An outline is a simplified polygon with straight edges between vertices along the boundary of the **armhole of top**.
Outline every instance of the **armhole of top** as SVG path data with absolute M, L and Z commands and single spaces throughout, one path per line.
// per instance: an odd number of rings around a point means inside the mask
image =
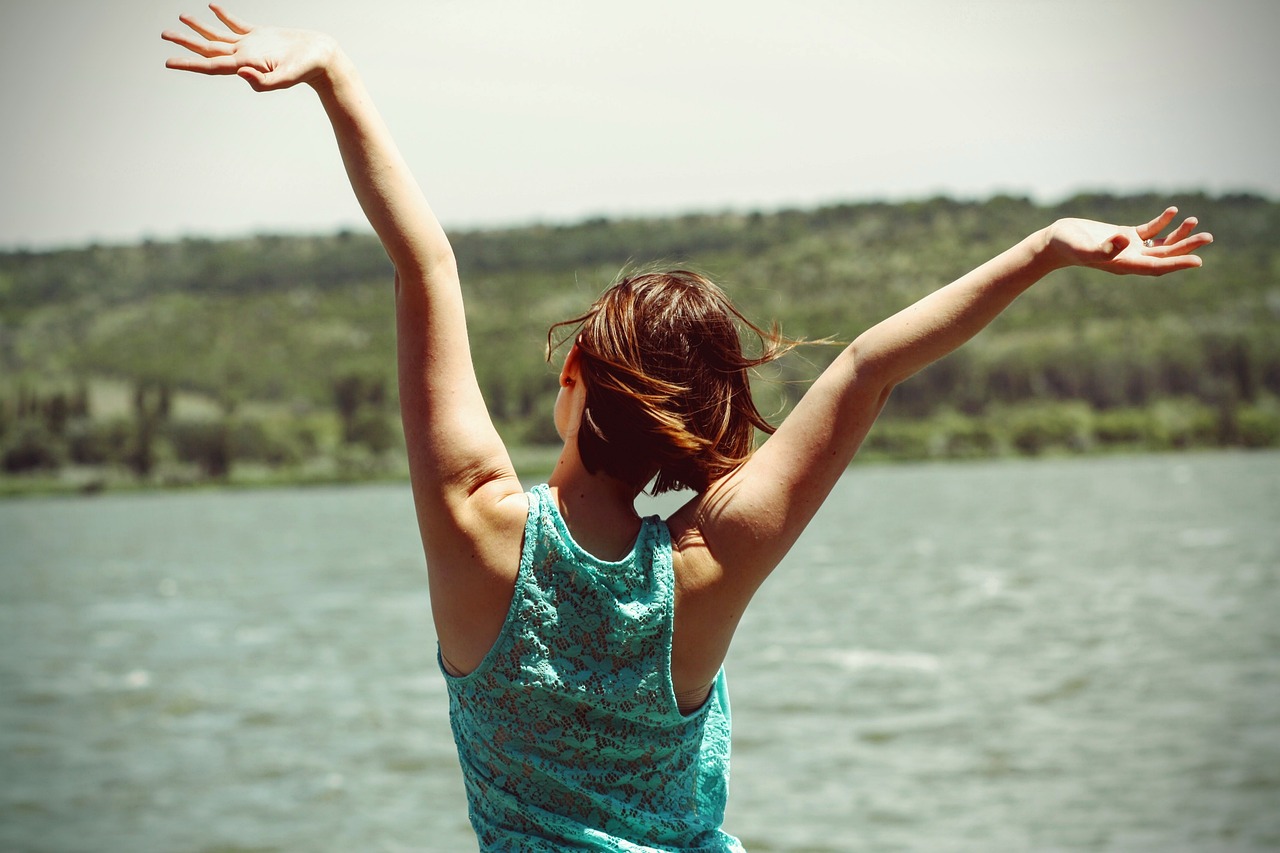
M 547 498 L 535 489 L 526 492 L 528 511 L 521 544 L 520 560 L 510 603 L 501 628 L 491 647 L 476 667 L 469 673 L 457 675 L 449 671 L 452 665 L 447 663 L 437 641 L 437 658 L 440 669 L 448 682 L 463 684 L 492 668 L 494 660 L 511 633 L 515 615 L 522 602 L 522 591 L 532 570 L 533 547 L 536 540 L 536 531 L 541 512 L 541 502 Z
M 657 547 L 665 549 L 666 554 L 664 571 L 666 582 L 671 591 L 670 606 L 667 611 L 664 628 L 665 650 L 662 661 L 663 674 L 670 711 L 685 721 L 695 720 L 707 713 L 717 695 L 718 685 L 722 678 L 722 670 L 718 673 L 710 684 L 705 698 L 697 707 L 686 713 L 680 708 L 680 698 L 675 689 L 672 671 L 672 655 L 674 651 L 675 591 L 676 584 L 673 548 L 669 526 L 660 516 L 645 518 L 645 524 L 656 524 L 660 530 L 657 539 Z

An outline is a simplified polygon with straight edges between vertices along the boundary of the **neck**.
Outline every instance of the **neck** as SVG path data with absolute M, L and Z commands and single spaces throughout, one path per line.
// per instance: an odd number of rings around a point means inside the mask
M 555 469 L 548 481 L 563 517 L 578 544 L 597 556 L 606 559 L 618 559 L 628 552 L 639 530 L 639 518 L 634 507 L 637 490 L 612 477 L 588 471 L 577 452 L 576 440 L 571 438 L 566 442 Z

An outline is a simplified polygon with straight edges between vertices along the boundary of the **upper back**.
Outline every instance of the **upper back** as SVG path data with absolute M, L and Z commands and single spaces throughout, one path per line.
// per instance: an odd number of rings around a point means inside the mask
M 511 833 L 551 834 L 567 846 L 590 827 L 615 827 L 619 837 L 665 847 L 688 847 L 698 836 L 716 832 L 723 815 L 728 745 L 728 707 L 720 692 L 689 717 L 678 713 L 669 675 L 674 597 L 671 544 L 666 523 L 655 517 L 646 518 L 632 551 L 616 562 L 596 558 L 576 544 L 545 485 L 530 492 L 528 517 L 513 598 L 502 632 L 481 664 L 466 677 L 449 677 L 451 713 L 476 827 L 483 843 L 498 845 Z

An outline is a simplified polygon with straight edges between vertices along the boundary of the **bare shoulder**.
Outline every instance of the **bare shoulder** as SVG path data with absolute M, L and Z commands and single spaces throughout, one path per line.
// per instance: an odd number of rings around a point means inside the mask
M 455 494 L 428 506 L 418 505 L 425 553 L 434 593 L 438 591 L 467 597 L 479 587 L 489 586 L 495 580 L 514 579 L 517 572 L 519 554 L 528 508 L 528 501 L 518 480 L 513 476 L 487 482 L 468 492 Z
M 780 560 L 786 548 L 771 540 L 774 525 L 750 505 L 751 493 L 741 494 L 729 476 L 689 501 L 667 520 L 671 534 L 678 607 L 682 603 L 714 622 L 720 622 L 731 613 L 740 613 L 747 605 L 760 585 Z
M 749 550 L 738 548 L 723 522 L 707 524 L 699 512 L 706 504 L 700 495 L 667 520 L 672 539 L 672 555 L 675 578 L 675 610 L 672 649 L 672 680 L 678 695 L 704 687 L 712 681 L 724 660 L 737 627 L 761 579 L 768 574 L 748 565 L 752 560 Z
M 714 583 L 720 572 L 720 566 L 708 549 L 706 540 L 696 522 L 696 515 L 688 505 L 668 518 L 666 522 L 671 536 L 673 567 L 675 572 L 677 585 L 685 589 L 698 588 Z
M 686 558 L 691 570 L 695 569 L 701 583 L 714 583 L 724 586 L 740 587 L 738 595 L 748 598 L 780 561 L 793 540 L 783 534 L 787 524 L 785 499 L 747 477 L 745 466 L 723 478 L 685 504 L 670 518 L 674 550 Z
M 528 511 L 528 498 L 519 479 L 512 475 L 495 478 L 481 485 L 472 492 L 460 508 L 459 515 L 461 521 L 478 525 L 482 530 L 491 530 L 498 532 L 523 531 Z
M 432 613 L 443 655 L 455 666 L 466 673 L 479 664 L 499 634 L 513 596 L 528 509 L 528 500 L 518 480 L 511 476 L 484 483 L 464 498 L 451 502 L 443 515 L 424 527 L 424 541 L 428 570 Z

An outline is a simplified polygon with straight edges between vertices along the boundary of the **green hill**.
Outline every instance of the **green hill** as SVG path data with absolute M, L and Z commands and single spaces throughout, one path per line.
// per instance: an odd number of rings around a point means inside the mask
M 1061 271 L 1029 292 L 976 341 L 901 387 L 868 444 L 868 455 L 910 457 L 1091 449 L 1280 444 L 1280 248 L 1275 243 L 1280 205 L 1254 195 L 1176 197 L 1082 195 L 1050 207 L 1007 196 L 972 203 L 942 198 L 900 204 L 862 203 L 766 213 L 719 213 L 456 233 L 452 236 L 463 279 L 477 372 L 498 426 L 511 443 L 530 446 L 555 441 L 550 419 L 556 373 L 542 358 L 547 325 L 577 313 L 629 262 L 691 265 L 715 277 L 753 320 L 779 320 L 786 335 L 844 340 L 1062 215 L 1142 222 L 1171 202 L 1216 234 L 1203 269 L 1168 279 L 1134 281 L 1081 270 Z M 7 473 L 50 482 L 194 481 L 210 477 L 324 479 L 401 471 L 401 441 L 395 419 L 391 269 L 373 236 L 346 232 L 330 236 L 175 241 L 0 255 L 0 461 Z M 783 412 L 837 348 L 814 346 L 785 361 L 758 386 L 767 410 Z

